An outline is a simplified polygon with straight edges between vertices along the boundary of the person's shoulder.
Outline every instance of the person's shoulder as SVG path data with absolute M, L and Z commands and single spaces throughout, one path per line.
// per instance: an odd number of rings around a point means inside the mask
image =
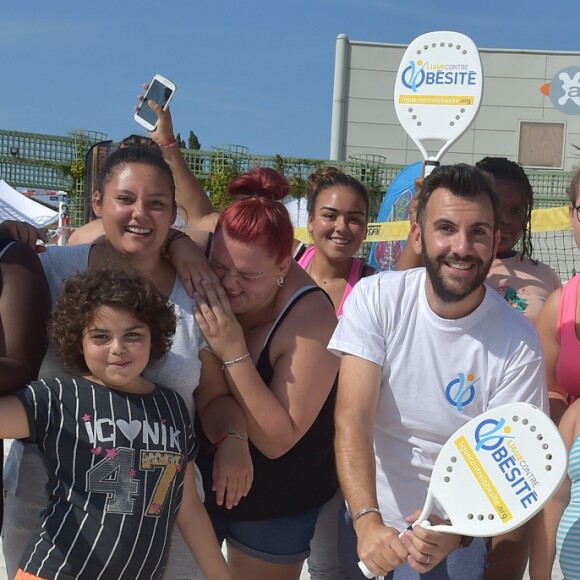
M 88 267 L 89 256 L 91 245 L 85 244 L 86 245 L 68 246 L 49 246 L 45 252 L 38 255 L 49 280 L 50 285 L 52 277 L 54 277 L 57 281 L 79 271 L 85 271 Z
M 408 307 L 415 307 L 425 280 L 425 269 L 423 267 L 407 270 L 397 271 L 391 270 L 378 272 L 374 275 L 363 278 L 355 285 L 347 300 L 354 301 L 367 304 L 368 308 L 378 308 L 382 311 L 391 311 Z
M 554 288 L 559 287 L 561 284 L 557 273 L 551 266 L 543 262 L 534 260 L 524 254 L 521 261 L 527 271 L 532 273 L 539 279 L 546 283 L 554 283 Z
M 17 240 L 5 239 L 0 242 L 0 261 L 4 264 L 15 264 L 29 268 L 40 265 L 39 257 L 35 249 L 29 244 Z
M 305 285 L 296 289 L 285 301 L 285 306 L 288 310 L 283 325 L 292 335 L 295 332 L 303 332 L 308 329 L 313 330 L 320 331 L 324 333 L 336 326 L 337 319 L 331 299 L 321 287 L 314 285 Z
M 307 310 L 311 310 L 313 314 L 320 312 L 320 315 L 332 314 L 332 318 L 336 317 L 333 304 L 328 295 L 321 286 L 314 285 L 304 285 L 296 290 L 288 299 L 288 302 L 295 301 L 292 311 L 301 307 Z
M 44 378 L 31 381 L 24 386 L 20 391 L 21 392 L 26 391 L 35 393 L 35 396 L 40 396 L 43 392 L 47 397 L 49 392 L 57 395 L 64 390 L 68 390 L 68 386 L 72 384 L 72 377 L 63 378 L 59 377 L 51 377 L 49 378 Z
M 90 244 L 96 241 L 101 236 L 105 235 L 105 233 L 101 219 L 99 218 L 87 223 L 73 230 L 70 235 L 68 241 L 69 246 L 72 247 L 77 245 Z
M 419 286 L 424 279 L 425 271 L 425 267 L 420 267 L 401 271 L 393 270 L 380 271 L 371 276 L 368 276 L 360 280 L 360 281 L 357 285 L 363 284 L 370 285 L 386 286 L 394 288 L 399 287 L 408 288 L 414 286 Z
M 527 332 L 536 333 L 534 325 L 519 312 L 502 296 L 490 286 L 486 282 L 486 294 L 484 299 L 488 306 L 488 311 L 487 315 L 492 320 L 500 321 L 503 325 L 519 327 Z
M 488 286 L 486 295 L 490 295 L 488 305 L 492 306 L 485 311 L 481 324 L 483 336 L 490 340 L 492 336 L 500 349 L 507 357 L 518 353 L 528 359 L 538 360 L 542 355 L 543 350 L 540 337 L 535 325 L 518 311 L 493 289 Z
M 88 258 L 92 244 L 80 244 L 72 246 L 48 246 L 45 251 L 38 255 L 43 263 L 49 261 L 53 263 L 62 262 L 70 263 L 71 261 L 75 261 L 82 258 Z
M 169 298 L 170 302 L 177 308 L 186 312 L 192 315 L 192 308 L 195 304 L 194 298 L 189 295 L 179 275 L 177 275 Z
M 169 387 L 155 383 L 155 387 L 154 396 L 158 397 L 162 397 L 166 400 L 170 401 L 183 408 L 188 415 L 187 406 L 185 400 L 182 395 L 175 390 Z

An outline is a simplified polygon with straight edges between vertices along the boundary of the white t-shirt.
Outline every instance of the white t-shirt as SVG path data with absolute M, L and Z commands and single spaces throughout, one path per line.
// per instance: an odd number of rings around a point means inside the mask
M 474 417 L 490 408 L 517 401 L 530 402 L 541 408 L 547 408 L 547 395 L 540 341 L 534 327 L 488 286 L 482 302 L 475 311 L 463 318 L 455 320 L 442 319 L 431 310 L 425 292 L 425 270 L 421 268 L 402 272 L 383 272 L 360 281 L 346 301 L 343 314 L 328 347 L 336 354 L 348 353 L 382 366 L 381 387 L 376 411 L 374 439 L 379 507 L 386 524 L 403 531 L 408 525 L 403 519 L 423 506 L 433 465 L 440 449 L 454 431 Z

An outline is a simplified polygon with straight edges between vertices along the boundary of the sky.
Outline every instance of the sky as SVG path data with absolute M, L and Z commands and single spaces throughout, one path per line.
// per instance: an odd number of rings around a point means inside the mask
M 78 129 L 98 131 L 117 141 L 130 134 L 144 132 L 133 120 L 133 107 L 143 84 L 159 73 L 173 81 L 178 87 L 171 107 L 176 131 L 186 138 L 192 129 L 205 149 L 225 144 L 245 145 L 250 153 L 327 159 L 329 155 L 336 36 L 346 34 L 350 40 L 407 44 L 425 31 L 454 30 L 470 36 L 478 47 L 567 51 L 580 51 L 580 2 L 573 0 L 538 1 L 490 0 L 483 2 L 448 0 L 222 0 L 49 0 L 21 0 L 2 3 L 0 15 L 0 60 L 3 78 L 0 87 L 0 129 L 59 135 Z

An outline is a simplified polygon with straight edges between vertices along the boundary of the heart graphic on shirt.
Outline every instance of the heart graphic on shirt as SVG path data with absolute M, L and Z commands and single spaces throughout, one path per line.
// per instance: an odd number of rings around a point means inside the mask
M 132 442 L 136 438 L 139 433 L 141 429 L 141 425 L 139 421 L 134 420 L 129 423 L 122 419 L 115 421 L 117 426 L 126 438 Z

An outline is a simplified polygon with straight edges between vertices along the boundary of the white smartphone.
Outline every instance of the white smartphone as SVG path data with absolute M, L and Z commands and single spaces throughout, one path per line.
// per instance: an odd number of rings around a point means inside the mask
M 153 78 L 145 95 L 138 109 L 134 115 L 136 121 L 150 131 L 155 130 L 158 120 L 156 113 L 147 105 L 150 99 L 166 110 L 175 92 L 176 88 L 175 84 L 157 73 Z

